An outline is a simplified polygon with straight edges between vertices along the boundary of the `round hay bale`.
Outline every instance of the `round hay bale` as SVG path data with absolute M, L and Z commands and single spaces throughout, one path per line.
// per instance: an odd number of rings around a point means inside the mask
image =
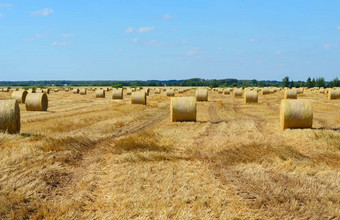
M 59 89 L 54 89 L 53 92 L 59 92 Z
M 249 90 L 250 91 L 246 91 L 244 95 L 244 100 L 246 104 L 249 103 L 258 103 L 258 95 L 257 91 L 253 91 Z
M 262 91 L 262 95 L 266 95 L 271 93 L 270 92 L 268 88 L 263 88 Z
M 218 93 L 222 94 L 223 92 L 223 88 L 219 88 L 218 91 Z
M 171 120 L 172 122 L 181 121 L 196 121 L 196 101 L 194 97 L 177 97 L 175 98 L 171 98 L 170 109 Z
M 282 129 L 291 128 L 312 128 L 313 118 L 313 113 L 311 101 L 302 99 L 297 100 L 283 99 L 282 101 L 281 99 L 280 112 L 280 117 L 281 127 Z
M 185 91 L 183 89 L 179 89 L 179 93 L 183 93 Z
M 73 94 L 78 94 L 79 93 L 79 89 L 77 88 L 75 88 L 72 90 Z
M 123 99 L 123 89 L 121 88 L 117 88 L 119 89 L 114 89 L 112 93 L 112 99 Z
M 223 93 L 226 95 L 230 95 L 231 91 L 230 88 L 226 88 L 226 90 L 225 88 Z
M 1 91 L 5 92 L 9 92 L 9 89 L 7 88 L 3 88 L 3 90 Z
M 304 88 L 300 87 L 302 88 L 298 88 L 297 90 L 297 94 L 303 94 L 304 90 Z
M 28 93 L 36 93 L 36 91 L 32 89 L 28 89 L 28 91 L 27 89 Z
M 295 89 L 287 89 L 286 91 L 285 89 L 284 95 L 284 99 L 297 99 L 297 90 Z
M 17 100 L 11 99 L 13 100 L 0 100 L 0 132 L 17 133 L 21 132 L 20 131 L 20 110 L 19 105 Z
M 26 95 L 27 97 L 28 92 L 24 90 L 20 91 L 14 91 L 11 95 L 11 99 L 17 100 L 19 104 L 20 103 L 25 103 Z
M 48 94 L 50 93 L 50 89 L 42 89 L 42 92 Z
M 127 90 L 127 94 L 126 92 L 127 95 L 131 95 L 132 91 L 129 87 Z
M 241 97 L 243 93 L 242 89 L 235 89 L 234 93 L 234 97 Z
M 139 104 L 146 105 L 146 95 L 145 91 L 141 91 L 137 92 L 133 92 L 131 95 L 131 104 Z
M 161 89 L 160 88 L 156 88 L 155 90 L 155 94 L 161 94 Z
M 105 98 L 105 90 L 101 89 L 97 90 L 96 89 L 95 95 L 96 93 L 96 98 Z
M 199 89 L 197 90 L 196 91 L 196 101 L 208 101 L 208 89 Z
M 174 96 L 174 91 L 170 89 L 168 89 L 166 93 L 167 96 Z
M 28 93 L 26 97 L 25 104 L 27 112 L 28 111 L 47 111 L 48 107 L 48 98 L 46 94 L 44 93 Z
M 82 95 L 86 95 L 87 94 L 87 90 L 84 88 L 82 89 L 80 89 L 79 94 Z
M 319 91 L 321 93 L 325 93 L 325 89 L 324 88 L 320 88 Z
M 340 99 L 340 90 L 339 89 L 335 90 L 333 89 L 329 91 L 328 95 L 328 99 L 331 100 L 336 99 Z

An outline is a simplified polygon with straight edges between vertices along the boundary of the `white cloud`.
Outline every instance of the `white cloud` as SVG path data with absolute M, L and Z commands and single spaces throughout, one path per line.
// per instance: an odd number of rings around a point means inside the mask
M 164 42 L 160 42 L 156 40 L 149 40 L 144 43 L 145 46 L 152 46 L 161 47 L 159 46 L 166 47 L 173 47 L 187 44 L 187 41 L 185 40 L 183 40 L 179 42 L 174 42 L 170 43 Z
M 52 9 L 46 8 L 41 10 L 35 11 L 30 13 L 31 16 L 39 15 L 43 16 L 47 16 L 53 14 L 54 11 Z
M 340 25 L 335 28 L 338 30 L 340 30 Z
M 275 51 L 275 55 L 280 55 L 282 52 L 280 50 L 276 50 L 278 51 Z
M 328 43 L 324 45 L 323 48 L 325 49 L 336 48 L 340 46 L 337 44 Z
M 61 37 L 70 38 L 76 36 L 74 34 L 70 33 L 63 33 L 62 32 Z
M 257 40 L 254 39 L 250 39 L 249 42 L 253 43 Z
M 0 4 L 0 8 L 5 7 L 12 7 L 14 5 L 10 4 Z
M 174 16 L 171 16 L 170 14 L 166 14 L 161 18 L 168 20 L 174 19 Z
M 186 56 L 193 57 L 191 56 L 196 56 L 200 53 L 201 49 L 202 48 L 192 48 L 191 50 L 186 53 Z
M 51 45 L 54 46 L 66 46 L 70 45 L 70 42 L 62 42 L 54 41 L 54 43 L 53 41 Z
M 148 32 L 151 31 L 155 29 L 156 28 L 152 26 L 150 27 L 140 27 L 137 31 L 137 32 L 142 33 Z
M 2 17 L 4 15 L 0 13 L 0 17 Z
M 218 48 L 219 51 L 223 51 L 223 48 Z
M 140 40 L 138 38 L 134 38 L 132 41 L 134 43 L 136 43 Z
M 129 33 L 130 33 L 134 31 L 135 30 L 131 27 L 128 28 L 123 31 Z
M 36 40 L 33 38 L 25 38 L 21 40 L 29 42 Z

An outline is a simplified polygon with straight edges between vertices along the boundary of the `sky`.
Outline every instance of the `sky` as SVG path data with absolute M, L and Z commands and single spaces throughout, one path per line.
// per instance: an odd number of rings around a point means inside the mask
M 332 80 L 336 77 L 340 77 L 340 1 L 336 0 L 219 0 L 126 0 L 122 1 L 108 0 L 88 1 L 82 0 L 0 0 L 0 81 L 51 80 L 161 80 L 197 78 L 214 79 L 235 78 L 239 79 L 280 80 L 287 75 L 293 80 L 305 80 L 309 77 L 323 77 L 327 80 Z

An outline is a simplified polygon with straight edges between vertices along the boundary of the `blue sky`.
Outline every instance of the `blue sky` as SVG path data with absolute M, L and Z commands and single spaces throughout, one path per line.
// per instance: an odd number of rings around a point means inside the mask
M 187 1 L 135 0 L 116 1 L 110 0 L 88 1 L 72 0 L 38 0 L 32 1 L 0 0 L 0 80 L 118 80 L 183 79 L 197 77 L 208 79 L 234 78 L 241 79 L 280 80 L 287 75 L 294 80 L 304 80 L 308 77 L 324 77 L 328 81 L 340 76 L 340 1 L 292 0 L 256 0 L 212 1 L 191 0 Z

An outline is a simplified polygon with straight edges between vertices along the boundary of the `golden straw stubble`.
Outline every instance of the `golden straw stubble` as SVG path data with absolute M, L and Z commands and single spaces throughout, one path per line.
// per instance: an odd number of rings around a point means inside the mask
M 17 133 L 21 132 L 20 131 L 20 110 L 19 105 L 17 100 L 12 99 L 10 100 L 0 100 L 0 132 Z
M 291 99 L 283 99 L 282 101 L 281 99 L 280 112 L 280 119 L 281 127 L 282 129 L 291 128 L 312 128 L 313 118 L 313 112 L 312 105 L 310 100 L 302 99 L 297 100 Z
M 170 109 L 171 122 L 184 121 L 196 121 L 196 101 L 194 97 L 173 97 L 175 98 L 171 98 Z
M 47 111 L 48 107 L 48 98 L 46 94 L 44 93 L 28 93 L 26 97 L 25 105 L 27 111 Z

